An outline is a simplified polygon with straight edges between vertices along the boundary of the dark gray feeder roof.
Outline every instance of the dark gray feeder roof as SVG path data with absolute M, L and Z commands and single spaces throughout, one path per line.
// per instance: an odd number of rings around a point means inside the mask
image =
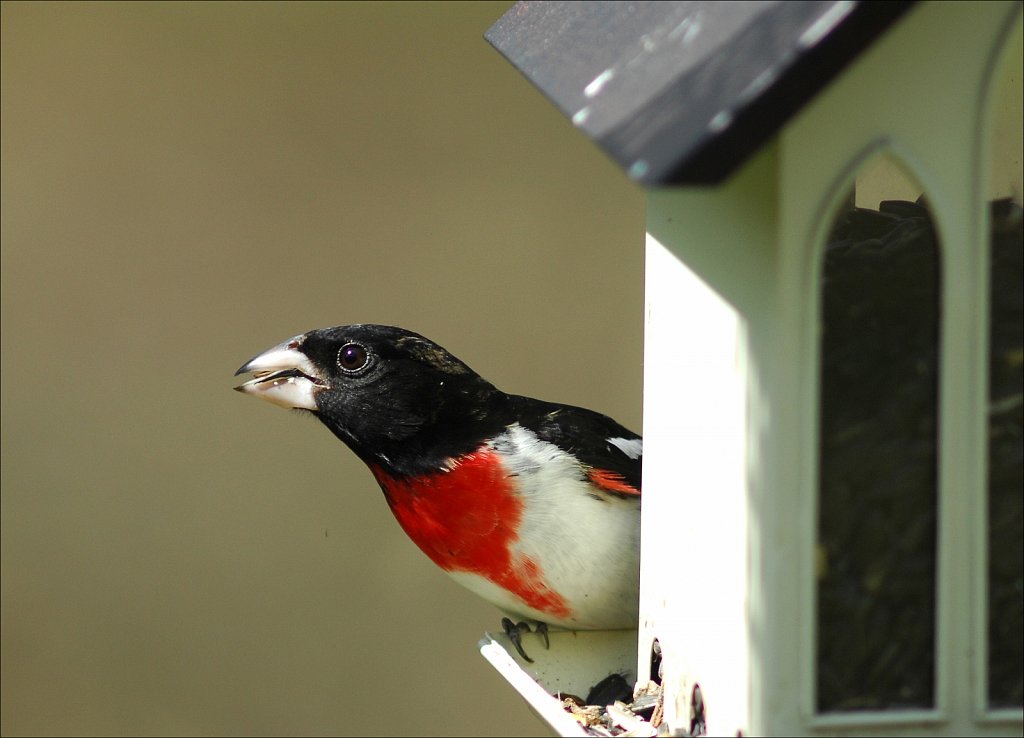
M 565 115 L 619 163 L 634 180 L 648 186 L 722 181 L 773 135 L 798 110 L 911 7 L 913 2 L 837 0 L 817 1 L 761 0 L 746 2 L 518 2 L 485 34 L 488 41 L 560 108 Z

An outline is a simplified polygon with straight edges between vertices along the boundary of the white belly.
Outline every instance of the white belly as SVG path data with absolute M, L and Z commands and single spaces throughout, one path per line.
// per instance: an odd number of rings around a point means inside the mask
M 640 510 L 639 499 L 606 494 L 585 480 L 576 460 L 552 444 L 541 441 L 530 432 L 516 425 L 493 443 L 518 485 L 524 504 L 518 539 L 512 546 L 513 560 L 528 560 L 536 563 L 545 584 L 566 602 L 572 614 L 566 618 L 557 618 L 529 607 L 518 597 L 479 575 L 465 572 L 449 573 L 457 581 L 511 615 L 569 629 L 619 629 L 636 627 L 638 615 Z

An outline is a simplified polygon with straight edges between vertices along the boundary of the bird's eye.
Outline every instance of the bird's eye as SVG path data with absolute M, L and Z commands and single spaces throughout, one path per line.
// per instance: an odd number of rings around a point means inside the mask
M 338 354 L 337 363 L 342 370 L 350 372 L 359 370 L 367 364 L 368 356 L 366 349 L 358 343 L 347 343 L 339 350 Z

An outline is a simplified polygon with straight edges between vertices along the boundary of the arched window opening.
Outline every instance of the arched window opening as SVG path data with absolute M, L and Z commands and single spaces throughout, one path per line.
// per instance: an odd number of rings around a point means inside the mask
M 858 173 L 852 194 L 831 225 L 822 262 L 821 302 L 817 573 L 816 705 L 819 712 L 834 712 L 933 707 L 935 693 L 936 577 L 940 275 L 940 254 L 936 230 L 920 185 L 889 155 L 877 155 Z
M 1024 703 L 1024 549 L 1024 406 L 1024 354 L 1022 332 L 1022 304 L 1024 300 L 1024 233 L 1022 229 L 1022 130 L 1021 37 L 1019 31 L 1008 40 L 993 81 L 988 203 L 990 265 L 989 340 L 988 468 L 987 697 L 990 708 L 1020 708 Z

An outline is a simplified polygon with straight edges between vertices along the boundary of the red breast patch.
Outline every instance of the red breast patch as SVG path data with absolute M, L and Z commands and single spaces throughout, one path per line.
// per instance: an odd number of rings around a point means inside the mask
M 523 504 L 496 452 L 485 447 L 461 458 L 452 469 L 412 478 L 396 479 L 372 464 L 370 469 L 384 491 L 393 514 L 407 534 L 438 566 L 449 572 L 460 571 L 474 573 L 511 592 L 532 608 L 560 618 L 570 617 L 571 611 L 564 599 L 545 584 L 542 571 L 534 560 L 511 551 L 522 516 Z

